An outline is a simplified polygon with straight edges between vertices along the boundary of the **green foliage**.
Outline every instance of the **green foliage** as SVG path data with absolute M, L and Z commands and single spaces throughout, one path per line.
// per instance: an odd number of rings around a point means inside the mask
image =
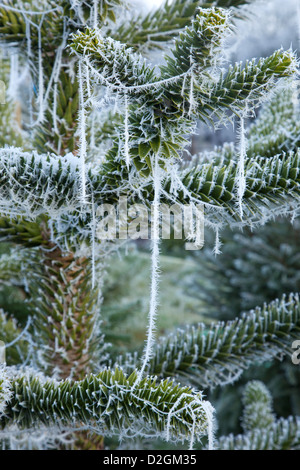
M 244 408 L 242 420 L 242 426 L 245 432 L 251 431 L 257 429 L 265 429 L 269 428 L 274 424 L 275 418 L 272 412 L 272 398 L 270 393 L 266 387 L 260 381 L 252 381 L 247 384 L 244 391 L 243 402 Z
M 297 338 L 299 334 L 299 300 L 298 295 L 291 295 L 288 299 L 284 297 L 261 308 L 258 307 L 254 310 L 233 321 L 213 323 L 209 326 L 201 324 L 176 331 L 161 341 L 155 348 L 153 356 L 146 372 L 164 377 L 174 376 L 202 387 L 210 389 L 230 383 L 239 378 L 244 369 L 248 368 L 250 364 L 263 362 L 275 358 L 280 359 L 285 354 L 291 353 L 292 338 Z M 132 358 L 126 357 L 127 364 L 135 364 Z
M 80 10 L 77 8 L 75 8 L 76 4 L 72 6 L 72 2 L 68 1 L 62 1 L 62 6 L 65 14 L 70 14 L 70 17 L 84 24 L 94 13 L 95 6 L 93 0 L 81 0 L 76 3 L 80 5 Z M 97 13 L 97 20 L 100 20 L 101 23 L 108 19 L 112 21 L 116 21 L 115 9 L 122 4 L 121 0 L 101 0 Z
M 248 144 L 247 155 L 250 157 L 259 155 L 266 158 L 272 157 L 283 152 L 296 150 L 299 145 L 299 110 L 297 104 L 297 90 L 296 83 L 291 83 L 291 86 L 283 89 L 279 89 L 269 101 L 265 103 L 260 112 L 257 120 L 250 126 L 248 134 Z
M 146 52 L 152 49 L 163 49 L 166 42 L 171 40 L 178 35 L 185 26 L 189 26 L 191 20 L 196 14 L 198 7 L 205 8 L 217 7 L 224 8 L 228 8 L 232 7 L 236 8 L 235 15 L 239 17 L 240 13 L 238 7 L 251 2 L 248 0 L 212 0 L 206 2 L 202 0 L 174 0 L 172 1 L 166 0 L 160 7 L 146 15 L 138 14 L 129 24 L 127 20 L 120 24 L 117 33 L 108 29 L 108 35 L 112 35 L 118 40 L 132 47 Z
M 194 276 L 185 282 L 186 289 L 192 297 L 198 298 L 203 304 L 203 311 L 212 317 L 225 320 L 234 318 L 243 312 L 265 302 L 269 302 L 275 298 L 279 298 L 286 292 L 299 292 L 299 224 L 297 219 L 292 223 L 285 218 L 278 218 L 255 230 L 244 229 L 243 233 L 235 233 L 228 230 L 222 233 L 222 254 L 218 256 L 213 255 L 212 250 L 213 239 L 209 243 L 209 235 L 206 231 L 206 238 L 207 244 L 201 254 L 194 253 L 193 258 L 198 260 L 198 267 L 195 271 Z M 237 387 L 228 386 L 222 392 L 217 390 L 208 396 L 215 405 L 220 421 L 220 426 L 223 434 L 229 431 L 239 432 L 238 424 L 240 389 L 244 382 L 256 378 L 264 381 L 272 391 L 276 413 L 280 416 L 299 415 L 300 407 L 298 390 L 300 377 L 298 367 L 291 363 L 290 354 L 281 363 L 270 361 L 261 364 L 255 363 L 241 378 Z M 232 403 L 230 414 L 228 410 L 228 403 Z
M 238 65 L 231 67 L 227 73 L 216 80 L 210 69 L 221 63 L 221 56 L 218 52 L 226 30 L 230 27 L 227 11 L 215 9 L 210 10 L 200 9 L 190 27 L 186 27 L 177 40 L 172 51 L 174 58 L 166 58 L 166 65 L 160 67 L 160 76 L 139 55 L 135 55 L 123 44 L 109 38 L 105 38 L 91 29 L 73 36 L 73 48 L 80 57 L 84 55 L 85 63 L 95 77 L 106 87 L 127 97 L 129 109 L 128 124 L 130 131 L 130 138 L 126 145 L 136 167 L 142 176 L 148 176 L 151 169 L 151 155 L 160 149 L 165 159 L 177 156 L 177 150 L 185 144 L 182 135 L 192 131 L 190 118 L 199 118 L 207 122 L 212 122 L 213 116 L 225 121 L 225 111 L 229 109 L 235 114 L 246 108 L 253 108 L 273 85 L 276 79 L 294 75 L 296 68 L 295 56 L 290 52 L 278 51 L 268 58 L 249 62 L 246 66 Z M 110 175 L 117 160 L 119 142 L 114 146 L 107 156 L 108 164 L 107 171 Z M 121 179 L 126 178 L 126 161 L 121 162 Z M 140 125 L 142 119 L 145 138 L 141 136 Z M 162 143 L 160 136 L 162 126 L 164 130 L 164 138 Z M 182 57 L 187 57 L 183 62 Z
M 272 410 L 272 398 L 269 391 L 262 382 L 257 381 L 253 381 L 248 383 L 245 389 L 243 398 L 244 404 L 243 425 L 244 423 L 244 434 L 235 436 L 232 435 L 221 437 L 217 444 L 217 448 L 221 450 L 294 450 L 299 449 L 300 425 L 299 417 L 290 417 L 286 419 L 280 418 L 276 420 Z
M 211 9 L 206 11 L 202 10 L 192 23 L 191 27 L 186 26 L 184 32 L 179 34 L 179 38 L 175 40 L 175 46 L 172 51 L 174 56 L 166 56 L 166 65 L 161 68 L 165 77 L 168 78 L 188 72 L 193 65 L 197 74 L 203 72 L 214 63 L 215 57 L 221 53 L 221 48 L 222 42 L 226 36 L 226 32 L 230 27 L 228 19 L 224 11 Z
M 71 211 L 80 210 L 80 200 L 78 196 L 80 185 L 80 165 L 76 158 L 57 157 L 53 155 L 38 155 L 34 153 L 27 153 L 12 149 L 3 149 L 1 153 L 0 168 L 10 169 L 9 173 L 3 171 L 0 175 L 0 188 L 3 200 L 9 200 L 12 191 L 14 191 L 16 206 L 20 212 L 26 214 L 29 208 L 32 215 L 38 216 L 47 213 L 46 201 L 50 211 L 49 216 L 54 210 L 58 214 Z M 259 157 L 246 161 L 245 170 L 246 189 L 243 201 L 243 206 L 245 214 L 244 223 L 256 222 L 265 215 L 270 218 L 274 214 L 286 213 L 287 207 L 291 208 L 299 195 L 299 164 L 300 154 L 298 152 L 287 155 L 282 154 L 269 159 Z M 236 193 L 235 184 L 238 173 L 238 167 L 236 161 L 231 161 L 228 165 L 208 163 L 184 170 L 179 174 L 184 187 L 188 188 L 191 197 L 195 198 L 199 203 L 208 203 L 216 208 L 225 210 L 206 215 L 214 223 L 222 222 L 227 224 L 241 220 L 236 207 Z M 94 202 L 100 205 L 103 201 L 103 193 L 113 192 L 111 185 L 118 186 L 126 177 L 125 169 L 115 178 L 108 172 L 111 164 L 105 164 L 98 174 L 92 171 L 88 172 L 88 194 L 93 192 Z M 138 201 L 138 197 L 142 192 L 144 200 L 153 201 L 153 189 L 149 183 L 132 201 Z M 179 190 L 175 200 L 179 203 L 188 203 L 189 199 L 184 191 Z M 170 190 L 171 180 L 166 178 L 163 189 L 166 193 Z M 119 199 L 113 194 L 104 201 L 110 204 Z M 27 190 L 22 190 L 16 180 L 23 180 Z M 89 215 L 90 207 L 86 212 L 85 217 Z M 125 188 L 123 194 L 127 194 Z
M 156 378 L 146 377 L 140 382 L 136 384 L 137 377 L 135 373 L 128 377 L 119 369 L 111 370 L 107 369 L 96 375 L 89 375 L 83 380 L 79 382 L 63 381 L 58 383 L 52 380 L 45 380 L 30 372 L 8 372 L 8 385 L 11 396 L 9 402 L 5 404 L 5 414 L 0 417 L 0 424 L 3 428 L 10 423 L 17 423 L 20 428 L 32 428 L 41 424 L 52 425 L 59 423 L 65 425 L 72 423 L 90 425 L 99 432 L 105 432 L 110 435 L 124 433 L 134 424 L 142 434 L 145 432 L 157 434 L 161 434 L 174 441 L 199 438 L 206 433 L 207 423 L 207 412 L 201 394 L 195 392 L 187 387 L 181 387 L 168 380 L 157 382 Z M 5 369 L 0 376 L 0 387 L 3 375 L 7 375 Z M 192 428 L 197 415 L 197 422 L 196 429 Z M 0 401 L 0 411 L 4 402 Z M 0 388 L 0 399 L 3 399 Z
M 245 66 L 239 64 L 229 68 L 227 74 L 223 76 L 217 85 L 216 90 L 212 98 L 216 106 L 222 105 L 227 107 L 238 115 L 239 110 L 244 108 L 245 100 L 250 98 L 253 103 L 263 96 L 265 91 L 269 90 L 272 79 L 292 75 L 291 71 L 295 69 L 296 63 L 290 53 L 279 50 L 267 58 L 261 59 L 257 62 L 254 60 L 247 62 Z
M 297 199 L 299 188 L 298 175 L 299 155 L 291 153 L 287 155 L 281 154 L 269 159 L 258 157 L 245 161 L 245 176 L 246 188 L 243 199 L 244 219 L 255 223 L 257 217 L 262 218 L 264 211 L 267 207 L 270 215 L 273 211 L 279 214 L 286 211 L 285 202 L 289 201 L 289 196 L 294 194 Z M 236 195 L 235 184 L 238 173 L 238 166 L 236 160 L 231 160 L 227 165 L 223 163 L 218 164 L 206 163 L 183 170 L 182 181 L 194 197 L 200 202 L 208 203 L 217 208 L 226 209 L 212 214 L 212 221 L 217 220 L 231 223 L 241 219 L 236 207 Z M 208 209 L 208 218 L 210 214 Z

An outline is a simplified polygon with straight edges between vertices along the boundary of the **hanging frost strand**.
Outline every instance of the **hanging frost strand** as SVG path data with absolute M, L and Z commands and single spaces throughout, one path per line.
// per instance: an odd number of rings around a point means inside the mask
M 222 244 L 220 240 L 219 233 L 219 229 L 218 227 L 216 228 L 215 243 L 213 251 L 214 254 L 217 255 L 221 254 L 221 249 Z
M 95 266 L 96 248 L 95 241 L 96 221 L 95 212 L 94 201 L 94 197 L 92 192 L 92 234 L 91 232 L 92 240 L 92 287 L 94 290 L 95 284 L 95 278 L 96 280 L 95 271 Z
M 208 450 L 214 450 L 214 432 L 215 428 L 214 423 L 214 412 L 215 410 L 209 401 L 202 401 L 202 406 L 206 414 L 207 418 L 208 428 L 207 427 L 208 441 Z
M 128 100 L 127 95 L 126 93 L 124 98 L 125 104 L 125 110 L 124 129 L 124 151 L 127 168 L 129 171 L 130 163 L 129 144 L 129 128 L 128 119 L 129 121 L 128 112 Z
M 299 109 L 299 95 L 300 75 L 300 71 L 298 67 L 296 78 L 293 82 L 294 91 L 293 98 L 293 102 L 295 107 L 295 111 Z M 298 0 L 296 0 L 297 8 L 297 16 L 298 36 L 298 52 L 300 49 L 300 5 Z
M 300 5 L 298 0 L 296 0 L 297 10 L 297 18 L 298 34 L 298 51 L 300 48 Z
M 80 99 L 79 122 L 79 132 L 80 148 L 79 146 L 80 154 L 81 180 L 81 184 L 82 188 L 81 197 L 82 203 L 86 203 L 86 170 L 85 165 L 87 152 L 86 133 L 86 114 L 84 96 L 84 80 L 82 70 L 82 65 L 80 60 L 78 67 L 79 91 Z
M 42 52 L 42 46 L 41 29 L 42 23 L 44 18 L 42 17 L 41 21 L 38 28 L 38 70 L 39 76 L 38 95 L 39 109 L 38 122 L 42 122 L 44 119 L 44 78 L 43 73 Z
M 97 28 L 98 20 L 98 4 L 99 0 L 94 0 L 93 9 L 93 28 L 95 29 Z
M 189 111 L 188 116 L 191 117 L 192 113 L 194 108 L 195 102 L 193 94 L 193 75 L 191 75 L 190 84 L 189 103 L 190 101 Z
M 7 92 L 11 99 L 16 99 L 16 90 L 17 92 L 16 83 L 18 82 L 19 74 L 19 59 L 18 54 L 11 54 L 10 59 L 10 67 L 9 82 L 9 86 Z
M 159 236 L 160 220 L 160 213 L 159 209 L 160 201 L 161 188 L 160 167 L 158 162 L 159 158 L 158 153 L 154 157 L 154 174 L 153 172 L 154 183 L 153 219 L 151 224 L 153 224 L 152 243 L 151 272 L 150 303 L 148 319 L 149 319 L 147 331 L 147 338 L 146 345 L 142 362 L 142 366 L 138 374 L 136 382 L 137 383 L 141 380 L 145 369 L 147 366 L 152 354 L 152 351 L 155 338 L 154 336 L 156 315 L 157 314 L 159 279 L 159 246 L 160 240 Z
M 241 219 L 243 216 L 243 211 L 242 202 L 246 186 L 245 173 L 245 167 L 246 149 L 247 145 L 246 144 L 246 140 L 244 122 L 244 118 L 243 115 L 240 119 L 239 137 L 240 141 L 240 152 L 238 164 L 237 181 L 237 189 L 238 203 L 240 215 Z
M 57 123 L 57 103 L 58 87 L 59 75 L 61 70 L 62 64 L 62 55 L 65 48 L 68 37 L 66 27 L 66 21 L 64 21 L 64 26 L 63 33 L 62 42 L 58 48 L 57 51 L 54 63 L 52 74 L 50 78 L 44 100 L 45 106 L 49 98 L 50 91 L 52 88 L 53 83 L 53 104 L 52 111 L 53 129 L 56 134 L 59 134 Z
M 26 28 L 25 31 L 27 47 L 27 56 L 28 60 L 30 59 L 32 55 L 31 44 L 31 34 L 30 21 L 25 14 L 24 16 Z

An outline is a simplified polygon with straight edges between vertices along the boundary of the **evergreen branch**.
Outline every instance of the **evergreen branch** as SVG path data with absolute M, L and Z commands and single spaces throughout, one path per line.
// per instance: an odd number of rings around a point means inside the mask
M 172 103 L 175 108 L 187 113 L 189 117 L 196 116 L 206 121 L 211 121 L 213 115 L 222 121 L 224 117 L 224 110 L 229 110 L 239 116 L 244 109 L 244 114 L 255 108 L 272 88 L 277 80 L 284 77 L 295 76 L 297 69 L 297 63 L 296 56 L 290 51 L 278 50 L 269 57 L 264 59 L 248 61 L 244 67 L 241 63 L 229 67 L 228 72 L 222 72 L 220 77 L 216 78 L 218 64 L 222 61 L 221 53 L 223 42 L 230 29 L 229 16 L 226 10 L 220 10 L 214 8 L 207 10 L 200 9 L 191 26 L 185 28 L 175 43 L 175 47 L 172 51 L 173 57 L 166 57 L 167 64 L 161 67 L 162 78 L 174 80 L 164 87 L 163 96 Z
M 24 17 L 21 13 L 17 13 L 14 8 L 14 0 L 5 0 L 1 2 L 0 11 L 0 38 L 6 42 L 20 42 L 24 40 L 26 36 L 26 23 Z
M 19 428 L 36 427 L 40 425 L 50 426 L 54 423 L 60 423 L 64 425 L 80 425 L 80 423 L 91 426 L 91 429 L 110 435 L 124 433 L 131 427 L 132 433 L 161 435 L 168 440 L 176 441 L 190 439 L 194 437 L 199 439 L 208 432 L 209 422 L 207 408 L 210 404 L 202 400 L 201 393 L 197 393 L 187 387 L 181 387 L 168 380 L 159 382 L 154 378 L 149 377 L 136 384 L 137 376 L 135 372 L 127 378 L 119 368 L 112 371 L 108 369 L 103 371 L 97 375 L 90 375 L 80 382 L 44 380 L 34 375 L 20 372 L 15 375 L 13 369 L 8 368 L 0 372 L 0 388 L 4 381 L 10 392 L 8 399 L 0 393 L 1 400 L 0 405 L 5 410 L 0 419 L 0 425 L 3 429 L 14 422 Z
M 80 184 L 79 177 L 79 160 L 71 154 L 61 158 L 54 155 L 39 156 L 36 152 L 28 153 L 20 151 L 20 149 L 7 148 L 0 150 L 1 156 L 1 170 L 0 175 L 1 185 L 3 190 L 2 195 L 3 198 L 1 203 L 4 213 L 6 204 L 10 205 L 12 197 L 15 202 L 19 201 L 23 207 L 21 211 L 26 213 L 28 217 L 45 213 L 48 209 L 56 211 L 62 206 L 72 209 L 76 199 L 75 194 L 79 189 Z M 59 187 L 62 192 L 59 197 L 56 191 Z M 17 210 L 17 206 L 15 206 L 15 217 Z
M 244 430 L 244 434 L 235 436 L 231 434 L 228 436 L 222 436 L 217 443 L 217 448 L 223 450 L 278 450 L 299 449 L 300 445 L 300 418 L 297 416 L 284 419 L 283 418 L 276 420 L 272 410 L 272 398 L 268 389 L 261 381 L 252 381 L 247 383 L 243 395 L 243 401 L 244 407 L 242 419 L 242 426 Z
M 4 414 L 7 402 L 9 401 L 12 395 L 9 378 L 8 379 L 8 374 L 6 368 L 1 363 L 0 368 L 0 421 Z
M 22 152 L 18 149 L 7 148 L 0 151 L 0 188 L 2 213 L 15 217 L 21 214 L 32 217 L 47 213 L 52 216 L 74 211 L 81 210 L 80 189 L 81 183 L 79 159 L 70 154 L 63 157 Z M 245 167 L 246 188 L 243 200 L 245 217 L 244 221 L 251 219 L 256 220 L 260 213 L 267 217 L 273 210 L 284 210 L 288 204 L 298 205 L 299 197 L 299 178 L 300 152 L 294 154 L 277 156 L 269 159 L 259 158 L 247 160 Z M 180 174 L 182 188 L 173 197 L 170 191 L 171 180 L 167 177 L 163 185 L 164 197 L 166 201 L 173 198 L 175 202 L 187 203 L 192 199 L 200 203 L 205 203 L 214 208 L 224 208 L 221 214 L 216 213 L 208 214 L 213 222 L 221 216 L 231 221 L 240 221 L 240 216 L 236 206 L 236 191 L 237 165 L 235 161 L 227 165 L 216 165 L 212 163 L 185 170 Z M 93 195 L 95 204 L 116 202 L 118 194 L 127 194 L 128 188 L 122 189 L 122 182 L 127 181 L 128 177 L 124 168 L 117 169 L 114 164 L 114 172 L 110 173 L 110 165 L 103 165 L 101 172 L 90 169 L 87 173 L 87 197 Z M 138 194 L 143 194 L 144 200 L 151 202 L 154 193 L 151 185 L 146 184 Z M 15 201 L 15 208 L 11 209 L 11 198 Z M 130 198 L 139 199 L 137 195 L 130 194 Z M 90 213 L 91 207 L 87 206 L 86 213 Z
M 192 67 L 195 74 L 200 73 L 204 70 L 214 66 L 216 59 L 221 54 L 221 46 L 226 36 L 226 32 L 230 30 L 229 17 L 228 13 L 224 10 L 212 9 L 207 10 L 201 9 L 193 21 L 190 27 L 186 27 L 175 42 L 175 46 L 172 50 L 172 57 L 166 55 L 166 65 L 161 67 L 162 77 L 167 78 L 174 77 L 189 71 Z
M 123 44 L 109 38 L 105 39 L 96 32 L 90 30 L 73 36 L 73 42 L 71 46 L 78 55 L 82 57 L 94 77 L 109 89 L 122 95 L 127 95 L 136 105 L 129 107 L 126 103 L 126 110 L 131 131 L 131 147 L 135 148 L 135 141 L 140 139 L 140 125 L 135 123 L 137 113 L 145 115 L 145 132 L 147 126 L 148 140 L 151 134 L 157 139 L 157 127 L 163 124 L 167 132 L 171 124 L 174 132 L 176 123 L 178 136 L 187 132 L 182 128 L 184 116 L 186 128 L 190 118 L 199 118 L 206 122 L 213 123 L 213 116 L 224 122 L 228 109 L 236 115 L 246 114 L 257 106 L 272 88 L 277 80 L 295 75 L 297 63 L 293 52 L 278 50 L 268 58 L 247 62 L 244 68 L 241 63 L 230 67 L 228 72 L 216 79 L 216 66 L 220 60 L 220 51 L 225 32 L 229 27 L 227 11 L 212 9 L 208 10 L 201 9 L 190 27 L 186 27 L 176 42 L 172 58 L 167 56 L 167 64 L 161 67 L 161 76 L 155 76 L 154 69 L 149 67 L 141 57 L 134 53 Z M 146 141 L 142 143 L 147 149 L 138 152 L 140 159 L 135 158 L 135 167 L 144 167 L 144 155 L 148 153 L 150 148 Z M 148 113 L 152 107 L 153 114 Z
M 294 87 L 296 82 L 288 83 L 284 88 L 280 87 L 271 96 L 262 106 L 256 119 L 247 129 L 247 145 L 246 154 L 248 159 L 257 157 L 270 158 L 286 152 L 296 151 L 300 143 L 300 120 L 299 111 L 296 106 L 297 98 L 297 92 Z M 228 164 L 233 160 L 237 160 L 239 150 L 235 144 L 231 143 L 225 143 L 222 147 L 218 147 L 211 152 L 205 152 L 201 154 L 196 154 L 193 159 L 204 164 L 211 160 L 219 164 L 222 162 Z
M 172 3 L 167 0 L 156 10 L 145 15 L 141 14 L 131 19 L 130 24 L 127 20 L 121 23 L 117 31 L 107 29 L 107 34 L 112 37 L 129 46 L 138 49 L 147 49 L 149 50 L 157 48 L 162 49 L 166 42 L 176 37 L 183 28 L 189 24 L 195 13 L 197 7 L 201 5 L 201 0 L 174 0 Z
M 96 80 L 118 94 L 124 97 L 125 111 L 124 129 L 120 128 L 124 137 L 123 150 L 125 157 L 124 166 L 129 167 L 130 157 L 141 176 L 146 177 L 151 173 L 151 159 L 154 149 L 162 148 L 163 154 L 160 163 L 165 166 L 163 160 L 177 155 L 176 145 L 183 146 L 182 136 L 191 131 L 191 119 L 200 118 L 212 122 L 213 114 L 222 121 L 228 108 L 234 113 L 241 114 L 256 106 L 277 79 L 295 74 L 296 62 L 293 53 L 278 51 L 268 58 L 250 62 L 244 68 L 240 65 L 231 68 L 224 79 L 222 75 L 217 84 L 214 77 L 216 65 L 219 59 L 219 52 L 225 31 L 229 28 L 228 14 L 222 10 L 213 9 L 207 10 L 201 9 L 189 29 L 187 26 L 176 42 L 172 58 L 167 58 L 167 65 L 162 67 L 160 77 L 155 75 L 154 69 L 149 67 L 140 55 L 135 54 L 123 44 L 110 38 L 105 39 L 96 31 L 90 30 L 73 36 L 73 42 L 71 46 L 77 55 L 82 56 L 85 64 Z M 108 155 L 111 170 L 115 169 L 116 157 L 120 155 L 119 138 Z M 143 118 L 143 138 L 141 134 L 141 114 Z M 164 142 L 162 142 L 161 129 L 164 128 Z
M 155 49 L 162 49 L 166 43 L 177 37 L 182 30 L 191 23 L 199 7 L 206 9 L 214 7 L 225 8 L 235 7 L 236 9 L 240 6 L 249 3 L 249 0 L 213 0 L 209 1 L 197 0 L 175 0 L 171 2 L 166 0 L 158 9 L 145 15 L 140 14 L 129 21 L 125 21 L 120 24 L 117 31 L 110 29 L 107 30 L 107 35 L 136 49 L 148 50 Z M 233 13 L 239 17 L 238 9 Z
M 35 315 L 35 326 L 38 333 L 38 340 L 46 351 L 45 360 L 49 369 L 56 372 L 62 378 L 71 378 L 79 379 L 86 375 L 93 367 L 94 358 L 104 357 L 103 337 L 99 327 L 99 291 L 103 285 L 99 272 L 97 278 L 97 286 L 92 288 L 90 263 L 89 259 L 77 256 L 72 253 L 64 253 L 47 238 L 48 246 L 42 248 L 39 254 L 42 262 L 36 271 L 31 265 L 32 278 L 28 280 L 29 304 Z
M 0 217 L 0 241 L 7 241 L 17 243 L 26 247 L 33 247 L 40 246 L 44 243 L 44 239 L 42 235 L 43 227 L 44 229 L 45 218 L 41 217 L 34 221 L 30 220 L 30 221 L 20 217 L 14 218 Z
M 300 152 L 288 155 L 280 155 L 267 159 L 261 157 L 245 160 L 245 171 L 246 189 L 243 197 L 244 219 L 252 220 L 263 215 L 267 217 L 275 210 L 279 213 L 287 208 L 294 197 L 294 202 L 298 208 L 299 194 L 299 176 Z M 181 175 L 181 180 L 184 186 L 197 201 L 210 204 L 214 207 L 224 207 L 227 216 L 231 217 L 231 221 L 240 219 L 236 206 L 235 184 L 237 176 L 237 164 L 234 160 L 226 164 L 219 164 L 207 163 L 194 168 L 183 171 Z M 183 202 L 184 192 L 177 194 L 177 200 Z M 170 186 L 166 184 L 165 190 L 169 192 Z M 226 217 L 223 211 L 221 217 Z M 218 214 L 214 215 L 218 218 Z
M 254 230 L 250 226 L 241 232 L 233 231 L 229 228 L 222 231 L 222 256 L 214 256 L 209 243 L 209 234 L 206 232 L 206 245 L 203 250 L 194 254 L 196 263 L 193 282 L 189 282 L 187 288 L 187 294 L 201 300 L 205 305 L 206 315 L 211 318 L 218 318 L 221 314 L 223 320 L 232 319 L 239 315 L 241 311 L 247 311 L 281 296 L 287 292 L 300 292 L 300 258 L 299 254 L 300 222 L 299 218 L 290 221 L 288 216 L 277 218 Z M 217 291 L 215 285 L 219 285 Z
M 297 83 L 288 83 L 287 87 L 283 89 L 279 89 L 262 108 L 257 119 L 249 128 L 247 135 L 247 157 L 260 156 L 267 158 L 272 157 L 283 152 L 294 151 L 300 146 L 300 113 L 295 103 L 298 100 L 297 91 L 294 87 Z
M 21 219 L 15 220 L 9 219 L 4 217 L 0 217 L 0 241 L 10 241 L 28 246 L 34 246 L 42 244 L 43 240 L 41 236 L 41 232 L 40 221 L 34 222 L 29 222 Z M 12 145 L 16 147 L 21 147 L 24 149 L 29 145 L 28 138 L 22 131 L 19 122 L 17 122 L 17 111 L 16 106 L 6 92 L 5 103 L 1 103 L 0 111 L 0 125 L 3 133 L 0 136 L 0 147 L 4 147 L 8 145 Z M 1 62 L 3 66 L 0 72 L 0 77 L 4 83 L 8 83 L 10 68 L 8 58 L 3 58 L 0 53 Z
M 73 41 L 71 47 L 78 56 L 84 56 L 85 59 L 94 70 L 100 70 L 103 84 L 116 88 L 121 87 L 137 87 L 143 85 L 147 85 L 153 81 L 154 73 L 154 69 L 149 67 L 141 55 L 135 53 L 125 45 L 111 38 L 104 38 L 96 31 L 87 28 L 84 33 L 80 32 L 72 37 Z
M 216 443 L 216 448 L 219 450 L 300 450 L 300 418 L 291 416 L 286 419 L 282 418 L 278 419 L 271 428 L 265 429 L 256 429 L 244 435 L 236 435 L 238 436 L 231 435 L 220 438 Z
M 255 362 L 264 362 L 273 358 L 281 359 L 284 354 L 290 353 L 293 339 L 299 337 L 300 319 L 300 304 L 298 295 L 291 294 L 288 299 L 284 296 L 279 300 L 274 301 L 262 308 L 257 308 L 232 321 L 216 323 L 209 326 L 202 324 L 189 327 L 184 330 L 178 330 L 173 334 L 163 340 L 156 346 L 153 356 L 146 373 L 166 377 L 173 376 L 203 388 L 219 386 L 232 382 L 238 378 L 245 369 Z M 128 356 L 127 361 L 128 367 L 136 367 L 134 359 Z
M 272 397 L 266 386 L 261 382 L 257 380 L 254 380 L 247 383 L 243 395 L 243 404 L 244 406 L 242 420 L 242 427 L 245 432 L 250 432 L 256 429 L 264 429 L 271 428 L 275 421 L 275 416 L 273 412 L 272 401 Z
M 290 51 L 278 50 L 270 56 L 266 58 L 261 58 L 257 63 L 255 59 L 247 62 L 245 66 L 238 64 L 229 67 L 229 69 L 225 74 L 223 73 L 211 92 L 209 100 L 213 108 L 217 110 L 223 107 L 238 115 L 244 110 L 251 109 L 259 104 L 266 95 L 267 92 L 271 90 L 274 85 L 274 81 L 284 77 L 294 76 L 297 69 L 297 62 L 294 54 Z M 201 94 L 197 97 L 200 102 L 199 109 L 201 112 Z

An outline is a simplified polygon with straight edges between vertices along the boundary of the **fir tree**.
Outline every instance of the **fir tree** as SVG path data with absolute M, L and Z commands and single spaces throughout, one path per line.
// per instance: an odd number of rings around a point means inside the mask
M 299 155 L 295 136 L 285 141 L 279 131 L 266 138 L 262 127 L 248 139 L 245 133 L 245 119 L 252 114 L 276 87 L 292 87 L 298 70 L 296 56 L 292 51 L 278 50 L 268 57 L 227 66 L 224 59 L 225 43 L 237 16 L 243 16 L 244 0 L 208 1 L 176 0 L 147 15 L 129 16 L 120 0 L 21 2 L 6 0 L 0 5 L 0 35 L 4 48 L 19 50 L 30 81 L 28 113 L 23 109 L 23 124 L 29 144 L 5 146 L 0 150 L 0 238 L 10 243 L 8 252 L 1 256 L 1 277 L 4 283 L 24 293 L 28 318 L 21 326 L 8 311 L 0 313 L 1 339 L 8 344 L 8 363 L 0 368 L 0 409 L 1 437 L 6 446 L 94 448 L 103 446 L 102 436 L 124 438 L 160 436 L 168 442 L 188 441 L 191 449 L 208 436 L 208 447 L 213 448 L 214 409 L 199 390 L 224 385 L 237 379 L 250 364 L 291 353 L 291 344 L 299 332 L 299 295 L 289 293 L 233 321 L 196 326 L 176 331 L 157 342 L 155 336 L 156 317 L 159 313 L 160 203 L 205 209 L 205 223 L 218 232 L 226 225 L 237 228 L 263 224 L 277 213 L 296 216 L 299 206 Z M 116 204 L 125 196 L 129 206 L 138 203 L 152 208 L 151 273 L 148 327 L 144 349 L 141 354 L 126 354 L 116 360 L 109 352 L 101 326 L 100 309 L 105 268 L 111 254 L 122 244 L 112 232 L 106 241 L 99 236 L 100 211 L 104 204 Z M 183 152 L 198 120 L 214 127 L 232 120 L 238 116 L 240 134 L 239 147 L 227 146 L 210 155 L 202 155 L 183 163 Z M 163 64 L 154 67 L 146 57 L 153 50 L 167 49 Z M 264 391 L 255 390 L 252 398 L 267 408 L 269 401 L 262 399 Z M 199 246 L 200 232 L 197 226 L 189 241 Z M 133 225 L 135 215 L 123 224 L 127 230 Z M 273 419 L 266 408 L 265 416 L 269 427 Z

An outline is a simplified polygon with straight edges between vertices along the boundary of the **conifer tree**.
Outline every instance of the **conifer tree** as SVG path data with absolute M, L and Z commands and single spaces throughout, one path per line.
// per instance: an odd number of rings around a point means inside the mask
M 0 237 L 10 248 L 0 258 L 2 283 L 23 292 L 27 318 L 22 324 L 8 312 L 0 312 L 1 338 L 7 345 L 7 362 L 0 369 L 0 419 L 2 444 L 9 447 L 42 448 L 67 446 L 83 449 L 103 447 L 102 436 L 161 438 L 169 442 L 187 442 L 190 448 L 208 440 L 208 448 L 213 448 L 214 409 L 199 390 L 222 385 L 237 379 L 251 363 L 289 354 L 300 325 L 298 295 L 289 293 L 233 321 L 188 327 L 156 342 L 155 323 L 159 310 L 160 203 L 175 204 L 182 208 L 188 205 L 197 213 L 204 210 L 206 224 L 217 232 L 229 225 L 233 228 L 261 225 L 278 213 L 296 215 L 299 207 L 299 154 L 295 137 L 283 145 L 280 133 L 265 135 L 262 128 L 248 141 L 245 132 L 245 119 L 254 112 L 276 87 L 287 89 L 293 86 L 297 71 L 297 59 L 292 51 L 278 50 L 268 57 L 228 66 L 224 59 L 226 39 L 232 30 L 235 18 L 243 16 L 244 0 L 175 0 L 146 15 L 140 14 L 132 17 L 121 0 L 72 0 L 15 2 L 4 0 L 0 6 L 0 36 L 4 49 L 19 51 L 23 68 L 27 69 L 29 99 L 22 114 L 27 143 L 6 145 L 0 150 Z M 110 256 L 125 241 L 112 230 L 106 240 L 99 236 L 104 204 L 113 207 L 125 198 L 129 206 L 139 203 L 151 209 L 152 239 L 149 315 L 144 349 L 141 354 L 126 354 L 116 360 L 109 353 L 101 326 L 100 310 L 104 272 Z M 239 146 L 226 146 L 211 155 L 201 155 L 187 163 L 183 161 L 183 154 L 198 119 L 215 128 L 237 117 L 240 133 Z M 155 67 L 147 57 L 153 49 L 166 51 L 163 62 Z M 200 230 L 197 226 L 188 240 L 199 246 Z M 136 215 L 132 216 L 120 228 L 130 230 Z M 269 404 L 258 390 L 253 399 Z M 265 412 L 271 426 L 271 413 Z

